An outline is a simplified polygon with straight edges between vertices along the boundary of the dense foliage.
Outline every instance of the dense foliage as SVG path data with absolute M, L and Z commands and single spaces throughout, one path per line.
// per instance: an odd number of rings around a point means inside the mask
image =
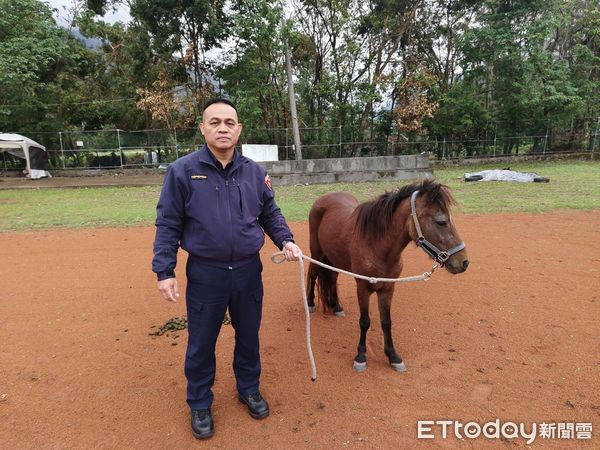
M 506 153 L 519 151 L 522 136 L 531 136 L 527 151 L 588 149 L 600 143 L 597 135 L 600 112 L 600 6 L 596 0 L 371 0 L 296 0 L 286 3 L 283 19 L 279 1 L 270 0 L 128 0 L 132 20 L 127 24 L 103 22 L 103 16 L 118 0 L 81 0 L 70 31 L 57 25 L 48 6 L 40 0 L 0 0 L 0 131 L 70 131 L 164 128 L 174 130 L 197 125 L 200 105 L 206 98 L 221 94 L 237 102 L 245 127 L 244 140 L 290 146 L 291 136 L 284 58 L 284 42 L 291 48 L 302 140 L 310 157 L 370 154 L 423 150 L 464 156 L 482 152 L 492 145 Z M 170 131 L 160 138 L 165 146 L 174 139 Z M 87 40 L 74 38 L 75 25 Z M 72 141 L 62 145 L 74 149 Z

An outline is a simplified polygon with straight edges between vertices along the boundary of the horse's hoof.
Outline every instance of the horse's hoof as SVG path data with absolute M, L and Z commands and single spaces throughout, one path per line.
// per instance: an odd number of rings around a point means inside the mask
M 356 372 L 360 373 L 365 371 L 366 367 L 366 362 L 359 363 L 359 362 L 354 361 L 353 364 L 353 368 Z
M 310 313 L 314 313 L 316 308 L 315 306 L 309 306 L 308 309 Z
M 407 369 L 403 361 L 399 363 L 392 363 L 390 364 L 392 368 L 398 372 L 402 373 L 407 371 Z
M 343 317 L 341 318 L 345 317 L 345 313 L 344 310 L 339 310 L 341 311 L 337 311 L 333 313 L 338 317 Z

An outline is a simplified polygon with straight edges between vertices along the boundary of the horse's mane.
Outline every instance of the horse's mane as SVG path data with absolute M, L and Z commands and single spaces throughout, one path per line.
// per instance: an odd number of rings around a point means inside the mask
M 393 215 L 398 206 L 404 199 L 409 198 L 417 189 L 420 193 L 419 196 L 425 195 L 427 205 L 438 203 L 444 210 L 448 211 L 451 205 L 456 203 L 450 192 L 449 188 L 432 179 L 426 179 L 423 181 L 404 186 L 395 191 L 385 193 L 381 195 L 374 200 L 362 203 L 355 209 L 356 220 L 355 224 L 356 230 L 360 236 L 378 238 L 384 235 L 388 227 L 392 220 Z

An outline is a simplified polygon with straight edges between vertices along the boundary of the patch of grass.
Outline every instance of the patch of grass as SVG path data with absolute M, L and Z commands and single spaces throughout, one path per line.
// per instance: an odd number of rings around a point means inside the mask
M 127 187 L 43 189 L 0 190 L 0 231 L 58 228 L 98 227 L 145 225 L 153 223 L 155 216 L 155 209 L 161 186 L 150 187 Z
M 510 169 L 522 172 L 535 172 L 542 176 L 550 179 L 549 183 L 468 182 L 464 182 L 464 173 L 490 169 L 498 169 L 506 167 L 507 163 L 488 164 L 484 166 L 465 166 L 446 168 L 434 171 L 437 179 L 451 187 L 454 195 L 460 204 L 459 211 L 467 213 L 530 212 L 541 212 L 559 209 L 576 209 L 587 210 L 600 208 L 600 161 L 562 161 L 558 162 L 525 162 L 510 164 Z
M 566 162 L 530 162 L 511 164 L 511 169 L 523 172 L 535 172 L 542 176 L 550 179 L 550 183 L 467 182 L 463 182 L 465 173 L 506 167 L 506 163 L 490 164 L 483 166 L 460 166 L 436 168 L 433 173 L 439 181 L 451 187 L 453 194 L 459 204 L 457 210 L 461 213 L 535 212 L 541 212 L 559 209 L 600 209 L 600 161 L 568 161 Z M 396 189 L 404 183 L 397 181 L 363 183 L 307 186 L 282 186 L 277 189 L 278 202 L 288 220 L 306 220 L 311 206 L 316 198 L 327 192 L 336 191 L 350 191 L 361 201 L 371 199 L 386 191 Z
M 451 187 L 459 204 L 458 213 L 540 212 L 558 209 L 600 209 L 600 161 L 567 161 L 563 162 L 529 162 L 510 164 L 513 170 L 532 172 L 551 179 L 549 183 L 463 182 L 464 173 L 493 168 L 502 168 L 507 163 L 489 164 L 482 166 L 464 166 L 434 169 L 436 178 Z M 160 192 L 160 186 L 145 187 L 124 187 L 17 190 L 0 190 L 0 232 L 63 227 L 97 227 L 151 225 L 155 218 L 155 208 Z M 350 191 L 361 201 L 371 199 L 384 192 L 395 189 L 405 183 L 397 181 L 359 183 L 341 183 L 332 185 L 288 186 L 277 187 L 277 201 L 287 219 L 291 221 L 307 220 L 309 210 L 316 198 L 330 191 Z

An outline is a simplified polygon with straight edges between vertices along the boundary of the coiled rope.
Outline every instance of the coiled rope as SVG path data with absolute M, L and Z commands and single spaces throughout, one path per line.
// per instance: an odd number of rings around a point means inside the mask
M 351 276 L 358 279 L 368 281 L 372 284 L 380 282 L 402 282 L 427 281 L 438 267 L 435 263 L 431 270 L 420 275 L 400 278 L 383 278 L 369 277 L 340 269 L 323 263 L 301 253 L 297 255 L 300 272 L 300 290 L 302 295 L 306 321 L 306 342 L 311 370 L 311 379 L 313 382 L 316 380 L 317 374 L 311 343 L 310 320 L 310 312 L 308 304 L 305 286 L 304 287 L 305 272 L 303 260 L 311 262 L 315 264 L 333 271 Z M 271 261 L 276 264 L 281 264 L 286 260 L 283 252 L 277 252 L 272 254 Z

